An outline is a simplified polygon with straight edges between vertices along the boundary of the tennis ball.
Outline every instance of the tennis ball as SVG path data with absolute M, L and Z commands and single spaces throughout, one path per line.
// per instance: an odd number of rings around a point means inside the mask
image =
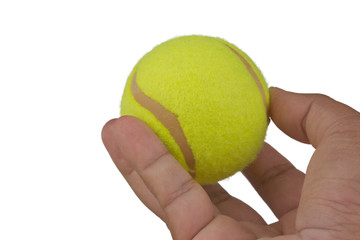
M 157 134 L 169 151 L 188 172 L 201 184 L 211 184 L 226 178 L 241 170 L 254 160 L 262 147 L 268 124 L 269 93 L 267 85 L 262 74 L 251 59 L 242 51 L 232 44 L 222 39 L 213 37 L 192 35 L 179 37 L 169 40 L 157 46 L 140 59 L 132 71 L 127 81 L 121 103 L 121 115 L 131 115 L 143 120 Z

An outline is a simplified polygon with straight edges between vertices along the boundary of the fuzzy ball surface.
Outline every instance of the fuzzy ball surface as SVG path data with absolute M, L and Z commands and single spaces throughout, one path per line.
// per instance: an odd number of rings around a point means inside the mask
M 261 72 L 248 56 L 234 45 L 220 38 L 204 36 L 190 35 L 171 39 L 157 46 L 140 59 L 129 76 L 124 91 L 121 104 L 121 115 L 130 115 L 141 119 L 157 134 L 169 151 L 188 172 L 201 184 L 211 184 L 226 178 L 240 171 L 255 159 L 263 144 L 268 124 L 269 92 L 266 82 Z

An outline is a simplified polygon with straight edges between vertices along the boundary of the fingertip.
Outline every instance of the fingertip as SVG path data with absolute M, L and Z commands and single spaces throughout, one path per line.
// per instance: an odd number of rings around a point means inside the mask
M 119 118 L 116 124 L 117 124 L 118 131 L 120 132 L 120 136 L 119 134 L 120 139 L 125 144 L 132 142 L 132 141 L 141 143 L 145 141 L 145 139 L 152 139 L 154 142 L 157 137 L 155 133 L 153 131 L 145 122 L 140 119 L 136 117 L 125 115 Z
M 146 123 L 139 119 L 135 117 L 131 116 L 122 116 L 118 121 L 116 126 L 117 136 L 117 140 L 119 148 L 124 157 L 130 161 L 139 162 L 141 159 L 146 161 L 147 160 L 163 154 L 167 152 L 167 150 L 165 146 L 158 137 L 153 131 Z M 141 165 L 144 163 L 138 163 Z
M 139 124 L 136 122 L 141 122 L 141 120 L 131 116 L 120 116 L 122 117 L 112 119 L 107 122 L 106 123 L 103 127 L 101 133 L 102 140 L 106 148 L 109 144 L 110 144 L 114 142 L 119 142 L 122 135 L 124 131 L 129 130 L 129 128 L 133 128 L 134 126 L 133 125 Z
M 312 97 L 308 95 L 291 92 L 285 90 L 277 87 L 271 87 L 270 90 L 270 116 L 272 120 L 276 125 L 280 129 L 285 133 L 291 137 L 301 142 L 308 143 L 308 139 L 304 131 L 302 122 L 308 110 L 308 108 L 312 101 Z
M 276 98 L 279 97 L 280 97 L 284 94 L 288 93 L 292 93 L 290 92 L 278 87 L 273 86 L 269 88 L 270 96 L 271 101 Z
M 114 118 L 106 122 L 104 126 L 102 128 L 101 132 L 101 136 L 102 140 L 105 145 L 105 147 L 108 141 L 109 141 L 110 135 L 113 131 L 114 126 L 118 118 Z
M 274 87 L 269 87 L 270 99 L 270 115 L 272 118 L 271 113 L 272 112 L 277 109 L 274 109 L 274 107 L 277 107 L 279 103 L 285 104 L 284 103 L 286 102 L 281 102 L 285 99 L 283 98 L 287 98 L 287 93 L 291 93 L 281 88 L 272 86 Z
M 275 86 L 273 86 L 269 87 L 270 94 L 271 93 L 273 93 L 273 91 L 282 91 L 280 90 L 284 91 L 284 90 L 280 88 Z

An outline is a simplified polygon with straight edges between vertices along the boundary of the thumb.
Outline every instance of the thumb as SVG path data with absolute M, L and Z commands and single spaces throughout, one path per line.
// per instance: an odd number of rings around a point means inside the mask
M 270 90 L 271 101 L 270 108 L 270 115 L 276 126 L 289 136 L 301 142 L 310 143 L 315 147 L 326 137 L 337 131 L 354 130 L 360 129 L 358 120 L 360 116 L 358 112 L 348 106 L 334 100 L 327 96 L 319 94 L 300 94 L 286 91 L 279 88 L 272 87 Z

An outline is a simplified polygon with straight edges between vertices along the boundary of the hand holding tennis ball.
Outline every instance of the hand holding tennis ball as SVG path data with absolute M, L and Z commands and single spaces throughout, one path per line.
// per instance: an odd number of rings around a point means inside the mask
M 121 104 L 121 115 L 131 115 L 139 118 L 149 125 L 152 129 L 163 142 L 169 151 L 190 174 L 201 184 L 211 184 L 226 178 L 241 170 L 254 160 L 262 147 L 268 123 L 269 91 L 263 76 L 252 60 L 243 52 L 235 46 L 219 38 L 200 36 L 185 36 L 172 39 L 157 46 L 140 60 L 134 68 L 129 77 L 125 88 Z

